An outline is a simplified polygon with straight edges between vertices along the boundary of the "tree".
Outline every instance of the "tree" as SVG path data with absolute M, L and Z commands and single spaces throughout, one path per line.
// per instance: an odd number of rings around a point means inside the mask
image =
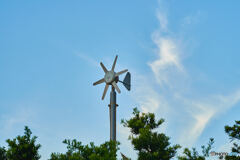
M 0 160 L 7 160 L 6 153 L 6 151 L 4 147 L 0 147 Z
M 32 132 L 31 131 L 26 125 L 25 127 L 25 131 L 23 136 L 18 136 L 12 140 L 8 139 L 6 141 L 8 144 L 8 148 L 6 152 L 6 154 L 7 160 L 39 160 L 40 158 L 40 156 L 38 152 L 41 146 L 40 144 L 35 144 L 36 142 L 37 137 L 35 136 L 31 137 Z
M 209 157 L 209 153 L 212 148 L 213 142 L 214 144 L 214 139 L 212 138 L 210 138 L 209 142 L 207 147 L 204 146 L 204 145 L 200 148 L 202 148 L 202 155 L 199 155 L 199 154 L 196 149 L 197 148 L 192 148 L 192 152 L 190 149 L 186 148 L 184 149 L 183 154 L 184 154 L 183 156 L 179 156 L 178 159 L 179 160 L 205 160 L 207 156 L 208 157 Z
M 235 140 L 239 142 L 240 138 L 240 121 L 235 121 L 235 123 L 232 127 L 230 126 L 225 126 L 225 131 L 228 135 L 231 141 L 234 141 Z M 227 160 L 240 160 L 240 147 L 235 141 L 233 144 L 232 151 L 232 155 L 229 155 L 224 158 Z
M 138 160 L 168 160 L 175 156 L 175 155 L 177 151 L 180 147 L 180 145 L 178 145 L 170 146 L 169 137 L 162 133 L 158 133 L 153 131 L 155 129 L 159 127 L 164 121 L 164 119 L 156 120 L 155 119 L 155 115 L 152 113 L 140 113 L 140 112 L 137 108 L 133 108 L 133 115 L 135 116 L 128 120 L 122 120 L 122 123 L 124 127 L 128 127 L 131 131 L 131 135 L 129 137 L 133 146 L 134 146 L 134 149 L 138 151 Z
M 51 156 L 50 160 L 116 160 L 116 153 L 119 148 L 118 147 L 119 143 L 114 141 L 106 142 L 105 143 L 100 145 L 101 146 L 95 146 L 94 143 L 90 143 L 90 145 L 82 145 L 82 143 L 77 141 L 76 139 L 72 140 L 64 140 L 63 143 L 67 145 L 67 152 L 63 154 L 64 153 L 52 153 Z

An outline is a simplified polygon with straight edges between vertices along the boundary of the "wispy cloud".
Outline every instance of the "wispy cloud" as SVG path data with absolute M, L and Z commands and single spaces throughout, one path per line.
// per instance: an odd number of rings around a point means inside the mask
M 152 38 L 157 47 L 157 59 L 149 63 L 154 76 L 159 85 L 160 89 L 166 88 L 167 85 L 168 90 L 165 89 L 164 92 L 160 92 L 154 89 L 153 90 L 148 96 L 145 100 L 145 103 L 140 101 L 139 102 L 146 105 L 144 110 L 151 110 L 152 107 L 147 106 L 154 106 L 158 112 L 164 112 L 164 110 L 157 110 L 162 103 L 161 102 L 165 101 L 165 104 L 172 104 L 167 106 L 167 111 L 176 112 L 168 115 L 178 114 L 178 118 L 184 117 L 187 112 L 188 115 L 186 121 L 182 122 L 180 132 L 179 142 L 182 144 L 193 144 L 201 134 L 207 124 L 217 111 L 209 107 L 209 105 L 202 105 L 201 103 L 197 103 L 191 99 L 182 95 L 180 90 L 172 86 L 182 85 L 186 86 L 188 85 L 178 83 L 182 81 L 186 79 L 187 72 L 183 64 L 181 54 L 182 52 L 177 42 L 178 40 L 170 36 L 173 34 L 168 34 L 170 30 L 167 25 L 168 23 L 167 14 L 162 11 L 158 11 L 157 15 L 160 25 L 159 29 L 153 33 Z M 175 110 L 173 105 L 177 104 L 182 110 L 176 109 Z M 173 122 L 176 121 L 169 116 L 166 118 L 172 119 Z M 153 98 L 157 95 L 162 98 Z M 185 136 L 187 132 L 189 136 Z M 180 96 L 182 98 L 176 98 Z
M 1 120 L 1 121 L 3 124 L 2 129 L 2 133 L 4 134 L 8 134 L 12 132 L 12 130 L 13 130 L 18 127 L 22 127 L 21 128 L 26 125 L 33 125 L 33 120 L 35 116 L 36 118 L 36 111 L 29 107 L 21 107 L 17 109 L 16 108 L 15 112 L 4 115 L 2 115 Z
M 158 58 L 152 62 L 148 63 L 151 68 L 153 72 L 155 77 L 160 85 L 162 85 L 166 84 L 170 85 L 169 80 L 170 82 L 170 75 L 173 73 L 180 72 L 185 73 L 183 65 L 181 64 L 181 60 L 179 55 L 179 51 L 177 45 L 172 38 L 167 38 L 163 37 L 157 32 L 153 34 L 153 40 L 156 45 L 157 45 L 158 49 L 157 54 L 158 54 Z
M 213 117 L 217 116 L 233 106 L 240 101 L 240 88 L 235 92 L 224 95 L 216 93 L 209 95 L 208 94 L 202 95 L 198 95 L 198 99 L 193 99 L 191 95 L 197 95 L 197 91 L 194 90 L 194 86 L 191 86 L 189 82 L 192 80 L 191 76 L 188 72 L 188 68 L 184 67 L 184 53 L 179 44 L 183 44 L 182 39 L 177 39 L 171 31 L 167 24 L 169 24 L 166 12 L 158 10 L 156 15 L 159 21 L 160 26 L 152 35 L 152 39 L 155 44 L 157 49 L 156 52 L 157 56 L 154 61 L 148 62 L 148 64 L 152 71 L 154 79 L 156 80 L 157 84 L 152 81 L 152 77 L 141 75 L 139 72 L 136 80 L 142 83 L 137 86 L 134 95 L 135 99 L 141 107 L 142 111 L 147 112 L 153 112 L 164 117 L 167 121 L 171 121 L 166 128 L 174 128 L 174 125 L 178 124 L 178 134 L 172 136 L 176 136 L 177 143 L 181 143 L 182 145 L 189 146 L 193 145 L 194 143 L 202 133 Z M 193 18 L 197 18 L 198 16 L 190 16 L 182 19 L 189 25 L 198 21 Z M 183 89 L 189 87 L 189 84 L 191 89 L 186 92 L 189 94 L 184 94 Z M 196 15 L 200 15 L 199 11 Z M 180 86 L 182 87 L 175 87 Z
M 169 113 L 169 109 L 170 109 L 166 100 L 165 101 L 165 97 L 156 89 L 153 86 L 150 82 L 148 77 L 141 75 L 137 73 L 134 73 L 135 79 L 136 80 L 132 83 L 135 84 L 135 90 L 133 90 L 134 99 L 137 101 L 140 106 L 141 110 L 144 112 L 155 112 L 159 110 L 163 111 L 161 115 L 161 116 L 165 116 L 164 114 L 165 114 Z
M 81 53 L 77 52 L 78 53 L 75 53 L 80 59 L 90 64 L 91 65 L 99 67 L 99 63 L 94 59 L 86 54 Z
M 168 30 L 168 20 L 165 13 L 160 11 L 159 9 L 157 12 L 157 16 L 160 26 L 161 30 L 167 32 Z
M 198 11 L 193 14 L 188 15 L 183 18 L 182 21 L 182 22 L 181 26 L 184 27 L 191 26 L 189 25 L 194 25 L 202 21 L 204 17 L 205 13 L 201 11 Z
M 132 93 L 133 97 L 142 111 L 145 112 L 152 112 L 156 114 L 158 118 L 163 118 L 167 121 L 160 127 L 159 131 L 164 132 L 172 138 L 172 142 L 180 144 L 184 147 L 193 147 L 194 144 L 203 133 L 207 125 L 209 125 L 212 119 L 220 115 L 240 102 L 240 88 L 231 93 L 222 94 L 210 92 L 212 94 L 205 93 L 201 95 L 191 81 L 195 79 L 188 70 L 188 69 L 184 62 L 187 61 L 186 56 L 187 49 L 182 49 L 181 44 L 184 44 L 184 37 L 179 37 L 180 34 L 172 32 L 169 27 L 169 23 L 166 12 L 162 8 L 157 11 L 156 16 L 159 21 L 159 28 L 151 34 L 152 40 L 156 47 L 152 50 L 154 54 L 148 55 L 153 57 L 153 60 L 147 63 L 152 73 L 142 73 L 139 71 L 132 72 L 134 79 L 133 83 L 135 87 Z M 198 18 L 202 16 L 200 11 L 190 16 L 183 17 L 182 21 L 185 26 L 194 24 L 198 22 Z M 129 135 L 129 131 L 123 128 L 119 128 L 118 134 L 119 133 L 123 147 L 131 146 L 126 137 Z M 128 153 L 133 154 L 131 149 Z M 209 135 L 210 138 L 213 135 Z
M 237 104 L 240 100 L 240 89 L 238 89 L 238 90 L 228 95 L 223 95 L 219 94 L 209 96 L 202 99 L 197 100 L 185 97 L 183 97 L 179 98 L 179 101 L 183 101 L 184 103 L 185 109 L 191 116 L 191 122 L 190 120 L 187 124 L 187 121 L 185 127 L 182 134 L 180 138 L 180 142 L 183 144 L 187 145 L 191 145 L 194 143 L 204 130 L 205 128 L 212 118 L 220 115 Z M 186 137 L 185 135 L 190 135 Z

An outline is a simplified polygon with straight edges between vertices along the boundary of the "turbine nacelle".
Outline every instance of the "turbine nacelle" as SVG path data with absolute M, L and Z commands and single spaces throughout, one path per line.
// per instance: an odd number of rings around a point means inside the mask
M 111 85 L 116 89 L 118 93 L 121 93 L 120 89 L 118 88 L 117 83 L 119 78 L 119 74 L 120 75 L 128 71 L 126 68 L 125 70 L 118 72 L 114 72 L 114 70 L 118 56 L 116 56 L 113 64 L 111 70 L 108 71 L 102 62 L 100 64 L 102 68 L 105 73 L 105 74 L 104 78 L 101 79 L 94 83 L 93 84 L 94 86 L 100 84 L 104 82 L 106 83 L 105 86 L 104 91 L 102 96 L 102 100 L 103 100 L 109 87 L 109 85 Z
M 115 79 L 116 78 L 115 75 L 116 73 L 115 72 L 111 70 L 112 71 L 107 71 L 104 77 L 104 79 L 107 84 L 111 84 Z

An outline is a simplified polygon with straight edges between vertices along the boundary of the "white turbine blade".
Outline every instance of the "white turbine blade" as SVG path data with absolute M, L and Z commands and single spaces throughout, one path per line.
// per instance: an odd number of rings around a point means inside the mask
M 117 85 L 115 81 L 113 82 L 112 83 L 112 84 L 117 91 L 118 93 L 122 93 L 121 92 Z
M 106 83 L 102 97 L 102 101 L 103 100 L 109 87 L 108 83 L 107 85 Z
M 106 68 L 102 62 L 100 64 L 105 73 L 107 73 L 108 72 Z
M 110 70 L 114 71 L 114 70 L 118 56 L 116 55 L 114 62 L 112 66 L 112 69 Z
M 92 84 L 94 85 L 94 86 L 102 83 L 105 82 L 104 78 L 103 78 L 99 80 Z
M 128 71 L 128 69 L 126 69 L 122 71 L 116 73 L 116 76 L 118 76 Z

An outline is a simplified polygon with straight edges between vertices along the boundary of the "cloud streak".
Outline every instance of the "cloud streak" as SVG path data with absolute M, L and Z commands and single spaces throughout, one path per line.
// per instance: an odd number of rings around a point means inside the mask
M 173 135 L 177 142 L 185 146 L 192 146 L 203 132 L 206 127 L 210 122 L 212 118 L 217 116 L 237 104 L 240 100 L 240 89 L 238 89 L 232 93 L 224 95 L 216 93 L 209 95 L 198 95 L 199 99 L 195 99 L 188 95 L 197 95 L 198 92 L 194 90 L 195 88 L 188 83 L 192 80 L 191 75 L 187 72 L 187 68 L 184 66 L 183 59 L 184 55 L 179 44 L 185 42 L 179 42 L 180 40 L 173 37 L 174 33 L 170 32 L 170 28 L 168 26 L 167 14 L 162 11 L 158 11 L 156 15 L 160 23 L 159 29 L 152 34 L 152 39 L 157 48 L 156 53 L 157 57 L 152 61 L 147 63 L 149 66 L 157 83 L 150 83 L 152 78 L 151 77 L 138 74 L 136 83 L 141 81 L 141 84 L 137 84 L 136 91 L 133 95 L 140 106 L 143 112 L 153 112 L 171 122 L 168 125 L 166 130 L 169 131 L 178 125 L 178 134 Z M 182 91 L 190 86 L 190 90 Z M 191 21 L 198 22 L 192 17 Z M 182 20 L 186 21 L 186 17 Z M 191 26 L 191 23 L 187 24 Z
M 93 66 L 95 66 L 99 67 L 99 63 L 91 57 L 86 54 L 80 53 L 76 53 L 77 56 L 82 60 Z
M 167 16 L 167 13 L 162 10 L 158 10 L 156 16 L 159 21 L 159 27 L 151 36 L 156 48 L 152 50 L 154 54 L 149 56 L 155 56 L 152 61 L 146 63 L 150 66 L 151 73 L 142 73 L 139 71 L 132 72 L 134 79 L 133 83 L 135 86 L 132 92 L 133 98 L 143 112 L 154 112 L 159 118 L 163 118 L 167 121 L 160 127 L 159 132 L 164 132 L 171 137 L 172 142 L 180 144 L 184 147 L 193 147 L 194 144 L 202 134 L 213 118 L 217 117 L 229 109 L 235 106 L 240 100 L 240 89 L 236 89 L 233 93 L 223 94 L 215 93 L 200 95 L 198 91 L 191 81 L 196 79 L 188 72 L 188 68 L 184 65 L 186 54 L 186 50 L 183 51 L 180 44 L 184 44 L 184 38 L 178 36 L 178 33 L 173 33 L 168 26 L 169 24 Z M 126 139 L 130 132 L 120 127 L 118 133 L 120 134 L 122 145 L 127 147 L 131 144 Z M 200 16 L 188 16 L 183 18 L 184 26 L 197 23 L 199 20 L 193 18 L 197 18 Z M 199 10 L 196 15 L 200 15 Z M 178 40 L 176 37 L 182 38 Z
M 170 74 L 174 72 L 175 73 L 176 72 L 185 73 L 183 65 L 181 63 L 179 55 L 178 48 L 175 42 L 171 38 L 167 38 L 161 37 L 159 33 L 154 33 L 153 38 L 154 43 L 157 45 L 158 49 L 157 53 L 159 58 L 150 63 L 149 64 L 153 72 L 155 77 L 160 85 L 162 85 L 166 84 L 170 85 L 169 80 L 170 82 Z
M 7 135 L 10 133 L 14 132 L 12 131 L 19 127 L 22 127 L 23 123 L 25 125 L 32 126 L 34 125 L 33 120 L 37 115 L 35 110 L 29 107 L 21 107 L 17 109 L 12 113 L 6 114 L 1 116 L 1 122 L 3 123 L 2 128 L 2 134 Z

